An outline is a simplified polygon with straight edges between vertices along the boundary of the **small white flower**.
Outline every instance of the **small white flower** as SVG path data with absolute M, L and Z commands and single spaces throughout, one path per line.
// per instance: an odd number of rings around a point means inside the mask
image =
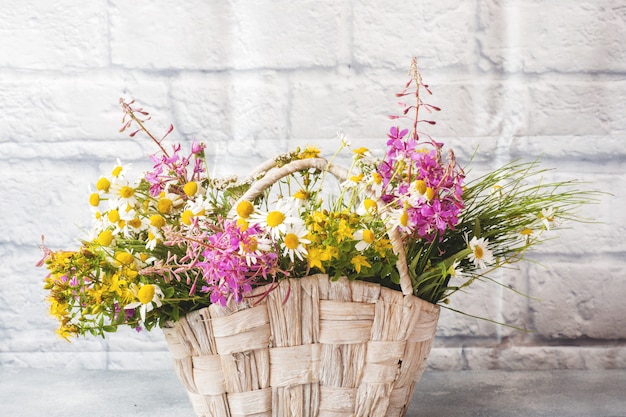
M 341 146 L 350 148 L 349 147 L 351 146 L 351 142 L 348 139 L 346 135 L 342 132 L 337 132 L 337 136 L 340 141 L 341 145 Z
M 469 246 L 472 252 L 469 256 L 469 260 L 473 262 L 476 267 L 482 269 L 493 262 L 493 253 L 488 247 L 488 240 L 484 238 L 477 239 L 475 235 L 469 242 Z
M 157 308 L 162 306 L 161 299 L 165 298 L 161 288 L 154 284 L 144 284 L 140 283 L 139 285 L 132 285 L 131 289 L 138 301 L 128 304 L 123 308 L 126 310 L 140 307 L 140 312 L 141 320 L 144 321 L 147 313 L 153 310 L 156 304 Z
M 356 212 L 361 216 L 367 215 L 371 215 L 375 214 L 379 211 L 378 202 L 372 199 L 366 198 L 360 204 Z
M 369 229 L 364 229 L 356 231 L 353 235 L 354 239 L 358 241 L 354 248 L 358 251 L 361 252 L 368 249 L 375 240 L 376 238 L 375 234 Z
M 451 278 L 460 278 L 464 276 L 464 273 L 460 267 L 459 269 L 460 261 L 455 261 L 448 267 L 447 272 Z
M 296 256 L 299 260 L 303 260 L 307 253 L 306 245 L 310 243 L 310 240 L 306 239 L 308 232 L 304 224 L 289 224 L 286 229 L 281 246 L 284 248 L 283 255 L 288 255 L 291 261 L 293 262 Z
M 546 230 L 550 230 L 552 226 L 556 225 L 555 214 L 556 209 L 554 207 L 550 207 L 548 208 L 543 208 L 539 216 L 538 216 L 541 220 Z
M 410 234 L 414 231 L 415 225 L 411 220 L 407 209 L 404 208 L 400 209 L 396 209 L 383 212 L 383 217 L 385 221 L 389 226 L 390 230 L 399 229 L 402 233 Z
M 280 199 L 275 205 L 274 209 L 266 212 L 259 212 L 255 211 L 250 217 L 250 224 L 258 224 L 271 235 L 274 240 L 276 241 L 287 232 L 287 225 L 303 222 L 300 218 L 290 215 L 295 208 L 292 202 L 287 201 L 284 199 Z

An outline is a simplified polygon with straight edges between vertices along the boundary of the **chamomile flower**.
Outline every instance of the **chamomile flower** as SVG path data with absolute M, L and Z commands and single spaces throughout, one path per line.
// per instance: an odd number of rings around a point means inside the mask
M 452 278 L 462 278 L 465 274 L 459 266 L 460 265 L 460 261 L 454 261 L 448 268 L 446 272 Z
M 362 252 L 366 250 L 374 243 L 376 238 L 375 233 L 368 229 L 363 229 L 355 232 L 353 236 L 355 240 L 357 240 L 355 247 L 356 251 Z
M 140 311 L 141 320 L 145 322 L 146 315 L 156 307 L 161 307 L 164 294 L 160 287 L 155 284 L 144 284 L 140 283 L 139 285 L 133 284 L 131 286 L 131 290 L 136 297 L 137 301 L 128 304 L 123 308 L 126 310 L 133 310 L 139 307 Z
M 111 208 L 128 211 L 137 205 L 136 189 L 138 184 L 137 182 L 132 183 L 125 179 L 120 179 L 120 180 L 111 185 L 111 195 L 109 199 L 109 207 Z
M 283 255 L 288 255 L 292 263 L 296 257 L 300 260 L 306 259 L 307 254 L 306 245 L 311 243 L 307 236 L 308 232 L 303 223 L 292 223 L 287 227 L 280 246 L 283 248 Z
M 341 187 L 349 189 L 357 187 L 362 185 L 363 183 L 364 175 L 365 174 L 361 173 L 360 174 L 349 176 L 345 181 L 341 183 Z
M 213 204 L 207 199 L 201 195 L 193 199 L 188 200 L 182 210 L 180 217 L 181 223 L 187 226 L 191 226 L 193 223 L 193 219 L 203 219 L 206 217 L 207 213 L 211 213 L 214 208 Z
M 488 247 L 488 239 L 482 238 L 478 239 L 475 235 L 469 242 L 469 246 L 472 252 L 469 256 L 469 260 L 474 263 L 475 266 L 482 269 L 485 268 L 494 261 L 493 253 Z
M 546 230 L 550 230 L 552 226 L 556 225 L 555 214 L 556 209 L 553 207 L 549 207 L 547 208 L 543 208 L 540 213 L 538 217 L 542 222 Z
M 263 254 L 272 250 L 272 240 L 251 234 L 245 234 L 243 239 L 239 243 L 239 253 L 245 257 L 247 266 L 250 266 L 257 263 L 259 258 L 263 256 Z
M 378 202 L 374 200 L 369 198 L 365 198 L 359 205 L 356 212 L 361 216 L 368 215 L 373 215 L 377 213 L 379 209 L 378 204 Z
M 366 185 L 376 197 L 380 197 L 382 195 L 383 185 L 383 177 L 377 172 L 375 171 L 370 174 L 364 179 Z
M 398 229 L 403 232 L 409 234 L 413 232 L 415 226 L 411 220 L 409 213 L 405 207 L 400 209 L 391 210 L 384 213 L 384 217 L 389 226 L 391 230 Z
M 249 216 L 249 224 L 258 224 L 270 234 L 274 240 L 277 240 L 286 233 L 287 226 L 299 220 L 299 219 L 291 215 L 291 211 L 292 207 L 288 207 L 283 199 L 275 204 L 274 210 L 270 210 L 266 212 L 256 211 Z
M 124 165 L 120 160 L 118 157 L 117 162 L 117 163 L 114 167 L 111 172 L 111 175 L 114 183 L 120 180 L 125 178 L 129 171 L 131 166 L 131 164 Z

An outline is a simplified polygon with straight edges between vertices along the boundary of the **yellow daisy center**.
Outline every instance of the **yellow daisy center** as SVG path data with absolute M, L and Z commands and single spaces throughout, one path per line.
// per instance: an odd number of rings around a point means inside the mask
M 435 193 L 433 189 L 430 187 L 428 187 L 425 192 L 426 198 L 431 202 L 434 197 Z
M 239 227 L 241 231 L 245 231 L 248 229 L 249 225 L 248 221 L 242 218 L 239 218 L 236 222 L 237 226 Z
M 377 202 L 372 199 L 365 199 L 363 202 L 364 208 L 369 212 L 378 210 L 377 209 Z
M 409 217 L 407 210 L 403 211 L 399 219 L 399 222 L 401 225 L 406 227 L 408 225 Z
M 171 199 L 164 197 L 158 200 L 157 206 L 157 210 L 162 213 L 169 213 L 173 207 L 173 203 Z
M 131 227 L 136 228 L 136 229 L 141 227 L 142 223 L 141 219 L 140 219 L 136 217 L 128 221 L 128 223 Z
M 101 177 L 96 183 L 96 189 L 100 191 L 108 192 L 110 187 L 110 182 L 107 178 Z
M 287 233 L 284 238 L 284 242 L 285 246 L 289 249 L 294 250 L 299 246 L 300 242 L 298 236 L 292 233 Z
M 161 215 L 157 214 L 153 214 L 155 215 L 150 216 L 150 224 L 155 227 L 162 228 L 166 223 L 165 219 Z
M 293 196 L 294 198 L 302 200 L 306 200 L 308 198 L 308 194 L 307 192 L 303 190 L 300 190 L 293 194 Z
M 474 249 L 474 254 L 475 258 L 480 259 L 482 259 L 484 255 L 484 251 L 483 251 L 482 247 L 477 245 Z
M 238 215 L 242 218 L 248 218 L 254 211 L 254 207 L 251 202 L 245 200 L 240 202 L 237 206 L 236 210 Z
M 101 232 L 100 232 L 98 236 L 97 240 L 100 245 L 107 246 L 111 244 L 113 239 L 113 235 L 111 231 L 109 230 L 105 230 Z
M 96 207 L 99 205 L 100 199 L 100 195 L 97 193 L 92 193 L 89 198 L 89 204 L 94 207 Z
M 425 181 L 421 180 L 417 180 L 416 182 L 415 180 L 415 187 L 418 192 L 422 195 L 426 193 L 427 189 L 427 186 Z
M 367 230 L 363 230 L 363 241 L 369 244 L 373 243 L 375 239 L 375 235 L 371 230 L 365 229 Z
M 191 196 L 195 195 L 198 189 L 198 184 L 195 182 L 191 181 L 184 185 L 183 190 L 187 196 Z
M 127 252 L 119 252 L 115 255 L 115 259 L 121 264 L 127 266 L 133 263 L 134 259 L 134 257 L 131 253 Z
M 269 227 L 275 227 L 281 224 L 282 224 L 285 219 L 285 215 L 282 212 L 278 211 L 272 211 L 267 214 L 266 220 Z
M 258 242 L 256 238 L 252 237 L 246 242 L 241 242 L 240 244 L 240 248 L 245 252 L 250 252 L 248 253 L 255 252 L 258 248 Z
M 115 223 L 119 221 L 120 220 L 120 216 L 118 211 L 117 209 L 113 209 L 109 211 L 107 216 L 109 221 L 112 223 Z
M 186 225 L 191 225 L 193 216 L 194 216 L 193 212 L 191 210 L 187 209 L 181 214 L 181 221 Z
M 129 198 L 133 196 L 135 190 L 132 187 L 128 186 L 123 186 L 120 190 L 120 196 L 123 198 Z
M 123 169 L 123 167 L 118 165 L 112 171 L 112 176 L 117 177 L 120 175 Z
M 137 297 L 142 304 L 147 304 L 151 302 L 152 301 L 155 294 L 155 289 L 154 285 L 150 284 L 145 284 L 147 285 L 144 285 L 138 290 Z

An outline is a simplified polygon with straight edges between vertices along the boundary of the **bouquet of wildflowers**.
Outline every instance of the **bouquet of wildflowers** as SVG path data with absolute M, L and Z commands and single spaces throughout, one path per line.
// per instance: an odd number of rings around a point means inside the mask
M 422 100 L 422 92 L 430 93 L 413 61 L 408 82 L 397 96 L 408 99 L 387 135 L 386 153 L 378 158 L 367 149 L 353 146 L 341 135 L 338 152 L 351 152 L 352 165 L 344 169 L 322 158 L 317 147 L 298 149 L 268 161 L 244 178 L 213 178 L 209 174 L 202 143 L 193 143 L 187 152 L 179 143 L 168 147 L 164 140 L 172 128 L 159 140 L 145 127 L 150 115 L 131 101 L 120 101 L 124 115 L 122 131 L 145 135 L 157 145 L 158 153 L 152 156 L 153 170 L 133 179 L 122 164 L 98 180 L 88 202 L 95 211 L 93 230 L 76 251 L 55 251 L 45 248 L 41 263 L 50 271 L 45 280 L 51 314 L 61 322 L 57 333 L 66 338 L 89 333 L 99 336 L 123 326 L 150 329 L 212 304 L 243 301 L 254 287 L 265 285 L 269 292 L 279 281 L 323 272 L 336 280 L 340 277 L 375 282 L 437 304 L 479 279 L 489 279 L 489 272 L 522 260 L 527 250 L 541 242 L 543 232 L 560 227 L 566 220 L 579 220 L 574 210 L 589 202 L 589 193 L 577 190 L 572 182 L 541 183 L 542 170 L 537 161 L 512 163 L 470 181 L 456 161 L 453 151 L 420 130 L 420 123 L 435 123 L 420 119 L 421 112 L 440 110 Z M 335 193 L 327 192 L 335 177 Z

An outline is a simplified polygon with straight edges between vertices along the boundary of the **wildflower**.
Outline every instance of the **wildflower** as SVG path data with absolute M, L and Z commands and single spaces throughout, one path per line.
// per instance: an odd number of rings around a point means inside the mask
M 309 268 L 318 268 L 321 272 L 325 273 L 326 271 L 324 267 L 323 262 L 327 261 L 331 259 L 328 252 L 323 250 L 318 247 L 309 247 L 307 251 L 307 259 L 309 263 Z
M 156 305 L 157 308 L 162 306 L 162 299 L 164 298 L 164 294 L 160 287 L 155 284 L 141 284 L 137 285 L 132 285 L 131 290 L 136 297 L 137 301 L 131 303 L 124 306 L 124 310 L 133 310 L 139 307 L 141 320 L 145 322 L 147 313 L 153 310 Z
M 555 224 L 555 210 L 552 206 L 547 208 L 543 208 L 538 216 L 546 230 L 550 230 L 552 225 Z
M 366 251 L 375 240 L 376 236 L 371 230 L 367 229 L 362 229 L 354 233 L 354 239 L 358 241 L 356 245 L 355 244 L 355 249 L 360 252 Z
M 286 231 L 285 236 L 284 234 L 282 243 L 283 251 L 283 255 L 288 255 L 292 263 L 296 257 L 300 260 L 303 260 L 307 253 L 306 245 L 312 242 L 306 238 L 308 232 L 307 231 L 303 224 L 290 224 Z
M 319 157 L 320 151 L 321 150 L 317 147 L 308 145 L 299 155 L 298 155 L 300 159 L 316 158 Z
M 110 181 L 106 178 L 105 177 L 101 177 L 96 183 L 96 189 L 99 191 L 104 191 L 102 192 L 108 193 L 111 185 Z
M 356 213 L 362 216 L 367 214 L 371 215 L 375 215 L 378 211 L 378 204 L 375 200 L 368 198 L 367 198 L 362 201 L 357 209 Z
M 477 239 L 475 235 L 469 242 L 469 246 L 472 251 L 469 256 L 469 260 L 474 263 L 475 267 L 482 269 L 493 262 L 493 255 L 492 251 L 488 247 L 488 240 L 484 238 Z
M 464 276 L 464 272 L 463 274 L 461 267 L 459 269 L 460 261 L 455 261 L 447 268 L 446 273 L 452 278 L 460 278 Z
M 297 219 L 288 215 L 288 208 L 283 204 L 277 204 L 276 210 L 272 210 L 265 213 L 255 213 L 250 216 L 250 223 L 259 224 L 263 229 L 267 230 L 274 239 L 278 240 L 280 236 L 284 235 L 286 232 L 287 225 L 297 220 Z
M 252 203 L 248 201 L 242 201 L 237 205 L 236 210 L 238 215 L 242 218 L 246 219 L 251 216 L 250 215 L 254 213 L 254 207 Z
M 190 197 L 194 196 L 197 192 L 199 187 L 198 188 L 198 183 L 194 181 L 190 181 L 183 186 L 183 190 L 185 194 L 189 197 Z
M 371 264 L 368 262 L 366 257 L 360 254 L 356 255 L 352 258 L 351 262 L 355 269 L 357 273 L 361 273 L 361 268 L 364 267 L 370 268 Z
M 113 234 L 111 230 L 104 230 L 98 235 L 97 239 L 98 243 L 103 246 L 109 246 L 113 241 Z
M 356 149 L 351 150 L 353 151 L 355 160 L 356 159 L 359 159 L 364 157 L 370 153 L 368 148 L 362 147 L 360 147 Z

